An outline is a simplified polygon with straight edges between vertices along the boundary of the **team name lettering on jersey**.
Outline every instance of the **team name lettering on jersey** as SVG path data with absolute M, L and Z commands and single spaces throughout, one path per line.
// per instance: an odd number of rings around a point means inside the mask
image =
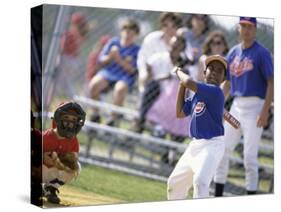
M 241 60 L 242 59 L 238 56 L 236 56 L 229 66 L 231 75 L 238 77 L 244 74 L 245 72 L 253 70 L 254 67 L 253 62 L 252 60 L 247 57 L 246 57 Z
M 201 115 L 205 112 L 206 106 L 204 102 L 198 102 L 195 107 L 194 111 L 196 116 L 200 116 Z

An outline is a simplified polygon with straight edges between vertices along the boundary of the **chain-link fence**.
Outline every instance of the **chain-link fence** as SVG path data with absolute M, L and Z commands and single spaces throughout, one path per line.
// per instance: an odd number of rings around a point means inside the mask
M 185 39 L 184 47 L 175 61 L 170 59 L 172 43 L 163 32 L 168 28 L 166 19 L 160 19 L 161 12 L 104 8 L 76 7 L 67 7 L 69 11 L 58 20 L 60 6 L 52 5 L 45 5 L 43 17 L 43 70 L 47 73 L 51 73 L 51 84 L 49 90 L 53 90 L 48 95 L 51 103 L 49 110 L 53 109 L 59 102 L 74 98 L 84 106 L 87 111 L 87 121 L 83 132 L 80 136 L 81 147 L 81 161 L 159 180 L 165 181 L 173 169 L 177 161 L 191 140 L 187 129 L 189 118 L 178 120 L 175 116 L 175 106 L 178 82 L 170 73 L 172 67 L 180 62 L 185 61 L 184 67 L 195 80 L 201 80 L 200 73 L 201 56 L 212 54 L 208 41 L 211 32 L 218 31 L 211 36 L 226 39 L 215 53 L 225 55 L 227 50 L 239 42 L 238 25 L 239 17 L 229 16 L 209 15 L 199 16 L 196 23 L 193 14 L 182 13 L 172 19 L 179 29 L 176 33 L 182 35 Z M 260 170 L 261 177 L 260 184 L 260 190 L 264 192 L 272 191 L 273 179 L 273 110 L 272 107 L 269 124 L 266 128 L 259 150 Z M 230 182 L 232 186 L 230 192 L 238 194 L 239 188 L 243 187 L 243 180 L 240 179 L 243 175 L 243 138 L 231 158 Z M 265 46 L 273 54 L 273 41 L 274 35 L 272 19 L 258 18 L 257 33 L 257 40 Z M 60 50 L 54 61 L 54 70 L 46 70 L 51 43 L 58 37 L 59 41 L 55 44 L 60 46 Z M 128 46 L 123 48 L 118 39 L 123 36 L 124 40 L 132 35 L 121 33 L 128 28 L 137 36 L 135 42 L 126 41 Z M 123 65 L 109 64 L 104 56 L 110 55 L 120 62 L 120 53 Z M 141 70 L 140 53 L 148 71 L 142 76 Z M 165 38 L 158 46 L 153 46 L 149 40 Z M 138 35 L 134 22 L 125 22 L 129 19 L 136 21 L 140 31 Z M 59 21 L 63 23 L 61 28 L 55 34 L 55 29 Z M 105 65 L 100 65 L 103 56 Z M 104 67 L 114 70 L 108 72 Z M 172 28 L 167 33 L 174 33 Z M 147 50 L 142 49 L 145 44 Z M 230 99 L 227 104 L 232 104 Z

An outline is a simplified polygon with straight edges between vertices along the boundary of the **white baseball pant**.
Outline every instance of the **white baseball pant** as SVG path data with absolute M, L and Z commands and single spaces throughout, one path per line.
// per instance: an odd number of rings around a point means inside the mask
M 66 183 L 70 182 L 72 180 L 80 173 L 81 167 L 79 163 L 79 171 L 78 173 L 74 171 L 72 172 L 68 172 L 61 170 L 60 170 L 55 167 L 47 167 L 47 166 L 43 164 L 42 169 L 42 177 L 43 183 L 47 184 L 51 184 L 53 187 L 57 188 L 61 186 Z
M 194 189 L 193 194 L 193 198 L 204 198 L 209 196 L 209 187 L 212 179 L 215 173 L 215 171 L 224 153 L 225 146 L 223 141 L 223 137 L 219 136 L 211 139 L 195 139 L 191 142 L 186 150 L 178 162 L 175 168 L 169 177 L 167 184 L 167 196 L 168 200 L 186 199 L 188 195 L 188 192 L 192 185 Z
M 225 153 L 216 172 L 214 180 L 217 184 L 218 183 L 226 184 L 227 176 L 229 168 L 229 158 L 232 152 L 241 139 L 242 134 L 243 135 L 244 143 L 244 161 L 246 184 L 246 189 L 249 191 L 256 191 L 258 187 L 258 148 L 262 133 L 263 129 L 256 126 L 257 122 L 257 118 L 261 111 L 264 103 L 264 100 L 257 97 L 236 97 L 233 102 L 231 108 L 230 113 L 240 121 L 241 127 L 238 129 L 233 128 L 229 123 L 225 122 L 224 126 L 225 132 L 224 140 L 226 147 Z

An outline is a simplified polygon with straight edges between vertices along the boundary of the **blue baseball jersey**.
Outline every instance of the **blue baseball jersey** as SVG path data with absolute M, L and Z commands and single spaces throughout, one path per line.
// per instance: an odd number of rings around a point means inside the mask
M 189 115 L 191 116 L 190 129 L 189 128 L 191 137 L 198 139 L 209 139 L 215 137 L 224 135 L 223 119 L 224 105 L 224 95 L 220 87 L 211 84 L 197 83 L 197 91 L 194 96 L 190 99 L 186 99 L 183 107 L 183 111 L 187 117 Z
M 267 80 L 273 76 L 273 64 L 270 52 L 256 41 L 255 41 L 251 47 L 243 49 L 241 44 L 234 46 L 230 51 L 227 56 L 228 64 L 227 78 L 231 83 L 231 96 L 256 96 L 264 99 L 266 94 L 267 84 Z
M 104 47 L 99 56 L 99 59 L 103 56 L 108 54 L 113 46 L 115 46 L 118 48 L 121 58 L 130 61 L 131 65 L 136 68 L 137 66 L 136 64 L 138 52 L 140 48 L 139 45 L 135 44 L 130 45 L 125 47 L 120 45 L 120 38 L 115 37 L 108 41 L 108 42 Z M 116 62 L 112 61 L 107 65 L 103 68 L 117 80 L 125 75 L 127 75 L 130 77 L 134 77 L 130 74 L 122 67 L 118 64 Z

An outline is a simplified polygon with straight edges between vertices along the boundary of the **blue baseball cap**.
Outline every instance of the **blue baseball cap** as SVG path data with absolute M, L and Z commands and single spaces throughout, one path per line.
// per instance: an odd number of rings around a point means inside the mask
M 240 17 L 239 25 L 241 23 L 250 24 L 256 26 L 257 25 L 257 21 L 256 18 L 252 17 Z

